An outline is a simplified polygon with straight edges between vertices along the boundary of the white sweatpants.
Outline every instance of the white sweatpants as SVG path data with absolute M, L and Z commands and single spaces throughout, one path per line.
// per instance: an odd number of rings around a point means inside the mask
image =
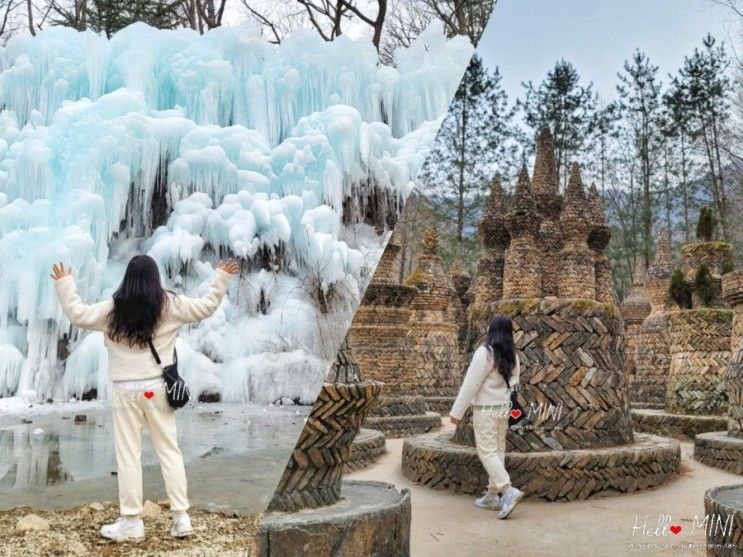
M 508 405 L 503 406 L 481 407 L 473 407 L 473 425 L 478 456 L 489 476 L 489 491 L 494 492 L 503 492 L 511 483 L 509 475 L 505 467 L 506 436 L 508 428 Z
M 129 390 L 114 387 L 112 399 L 115 450 L 117 459 L 120 512 L 121 516 L 135 516 L 141 514 L 143 504 L 141 454 L 142 429 L 144 424 L 148 426 L 155 451 L 159 459 L 166 489 L 172 511 L 186 511 L 189 507 L 187 496 L 187 484 L 184 464 L 177 438 L 175 411 L 169 406 L 165 387 L 148 390 Z

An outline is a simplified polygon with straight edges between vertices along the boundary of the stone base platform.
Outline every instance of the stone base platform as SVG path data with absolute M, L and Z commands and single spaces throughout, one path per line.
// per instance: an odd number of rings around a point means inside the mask
M 381 396 L 371 410 L 364 423 L 365 428 L 381 431 L 389 438 L 398 438 L 432 431 L 441 427 L 441 417 L 439 413 L 427 411 L 424 397 L 418 395 L 414 396 Z
M 361 428 L 351 447 L 350 458 L 344 465 L 344 472 L 350 472 L 363 469 L 370 465 L 380 456 L 386 453 L 386 439 L 384 433 L 380 431 Z
M 454 396 L 423 396 L 427 411 L 436 412 L 443 416 L 447 416 L 455 401 L 456 397 Z
M 694 458 L 701 463 L 728 471 L 737 474 L 743 474 L 743 438 L 733 437 L 729 436 L 726 431 L 718 431 L 699 434 L 694 438 Z
M 677 440 L 644 434 L 636 434 L 634 444 L 605 448 L 523 453 L 511 452 L 506 454 L 506 465 L 514 485 L 534 499 L 553 501 L 557 500 L 568 501 L 606 495 L 616 495 L 657 486 L 672 478 L 680 471 L 680 445 Z M 456 493 L 479 494 L 488 486 L 487 474 L 481 464 L 474 447 L 456 444 L 451 439 L 451 434 L 434 433 L 406 439 L 403 446 L 402 466 L 403 474 L 409 479 L 432 488 Z
M 668 436 L 684 441 L 693 441 L 698 434 L 717 431 L 726 429 L 728 420 L 726 416 L 685 415 L 668 413 L 662 410 L 642 409 L 633 409 L 631 413 L 634 430 L 640 432 Z
M 433 431 L 441 427 L 441 415 L 435 412 L 425 412 L 424 414 L 418 415 L 384 416 L 368 416 L 364 423 L 364 427 L 382 432 L 389 438 L 397 438 L 410 436 Z
M 706 541 L 707 545 L 706 556 L 711 557 L 743 557 L 743 484 L 716 487 L 707 491 L 704 496 L 705 515 L 709 518 L 709 524 L 706 529 Z
M 341 557 L 351 556 L 408 557 L 410 553 L 411 502 L 409 490 L 398 491 L 393 485 L 374 481 L 343 481 L 342 499 L 332 506 L 303 510 L 295 513 L 271 512 L 265 514 L 257 534 L 258 557 L 282 557 L 292 555 L 331 555 Z

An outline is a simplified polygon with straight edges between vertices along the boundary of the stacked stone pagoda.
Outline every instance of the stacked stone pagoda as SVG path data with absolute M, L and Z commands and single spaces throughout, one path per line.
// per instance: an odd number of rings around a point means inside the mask
M 480 226 L 493 228 L 505 241 L 502 295 L 497 297 L 498 289 L 475 297 L 468 311 L 470 354 L 475 350 L 494 313 L 511 316 L 521 363 L 521 388 L 518 394 L 527 415 L 521 427 L 508 431 L 506 465 L 514 485 L 532 497 L 550 500 L 570 500 L 638 490 L 660 484 L 678 473 L 681 448 L 676 440 L 641 434 L 633 435 L 624 374 L 624 330 L 619 308 L 614 304 L 606 248 L 610 235 L 596 191 L 586 191 L 577 163 L 572 165 L 564 196 L 558 195 L 552 139 L 546 129 L 538 137 L 533 185 L 525 166 L 521 169 L 509 209 L 493 202 L 492 222 Z M 487 486 L 487 476 L 475 451 L 470 411 L 453 434 L 434 433 L 406 439 L 403 449 L 403 474 L 410 479 L 437 489 L 477 494 Z M 497 280 L 493 273 L 490 279 L 475 278 L 480 283 Z
M 412 357 L 403 362 L 405 369 L 403 375 L 415 377 L 415 393 L 423 396 L 428 410 L 446 414 L 452 406 L 460 384 L 461 364 L 459 345 L 459 328 L 456 321 L 457 311 L 461 311 L 458 295 L 450 278 L 444 270 L 439 251 L 438 231 L 434 228 L 427 228 L 423 233 L 420 254 L 417 258 L 416 266 L 404 283 L 416 288 L 417 292 L 409 304 L 411 316 L 407 333 L 412 343 Z
M 725 275 L 722 280 L 722 290 L 724 301 L 733 309 L 731 345 L 731 355 L 728 367 L 725 373 L 725 382 L 728 401 L 728 418 L 726 431 L 718 431 L 700 434 L 695 436 L 694 458 L 708 465 L 724 469 L 737 474 L 743 474 L 743 272 L 732 272 Z M 739 505 L 739 511 L 743 513 L 743 505 Z
M 636 354 L 639 346 L 643 323 L 650 314 L 652 309 L 644 288 L 644 269 L 642 264 L 639 260 L 635 266 L 632 289 L 630 293 L 622 302 L 620 308 L 625 326 L 625 353 L 626 357 L 625 366 L 626 374 L 629 379 L 629 392 L 632 393 L 635 387 L 636 367 Z
M 731 358 L 732 311 L 725 307 L 721 295 L 715 295 L 712 300 L 704 301 L 694 294 L 691 309 L 679 309 L 665 313 L 669 359 L 669 365 L 665 372 L 667 379 L 664 408 L 660 410 L 637 409 L 632 412 L 636 429 L 649 432 L 666 433 L 684 440 L 691 440 L 696 434 L 724 429 L 728 407 L 728 398 L 724 377 Z M 722 273 L 732 262 L 732 246 L 727 243 L 707 240 L 690 243 L 682 247 L 683 264 L 681 270 L 686 281 L 692 285 L 702 265 L 707 266 L 713 285 L 721 292 Z M 666 283 L 665 288 L 667 293 L 670 286 Z
M 409 364 L 416 356 L 417 345 L 410 332 L 412 314 L 411 303 L 419 292 L 416 287 L 398 283 L 398 255 L 401 247 L 393 233 L 384 251 L 355 316 L 349 332 L 349 338 L 356 358 L 367 379 L 379 381 L 385 384 L 382 394 L 366 419 L 365 427 L 383 432 L 390 437 L 396 437 L 430 431 L 441 426 L 440 414 L 427 411 L 425 398 L 418 393 L 419 379 L 416 369 Z
M 634 407 L 662 409 L 665 405 L 666 392 L 670 366 L 670 352 L 667 325 L 667 313 L 674 305 L 669 295 L 669 281 L 673 271 L 667 234 L 664 230 L 659 237 L 657 250 L 653 262 L 647 270 L 644 279 L 644 290 L 650 305 L 650 313 L 643 321 L 639 331 L 635 353 L 635 372 L 630 381 L 631 399 Z

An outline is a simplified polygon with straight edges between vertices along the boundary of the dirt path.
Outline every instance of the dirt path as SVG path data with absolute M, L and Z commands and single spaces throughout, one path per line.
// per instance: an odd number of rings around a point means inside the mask
M 700 525 L 704 518 L 703 496 L 706 490 L 714 486 L 743 483 L 742 477 L 699 464 L 692 459 L 693 444 L 682 443 L 682 472 L 678 478 L 657 489 L 627 495 L 567 503 L 522 502 L 507 521 L 498 520 L 493 512 L 473 506 L 473 496 L 453 495 L 412 484 L 401 473 L 402 440 L 387 440 L 387 454 L 369 469 L 348 475 L 352 479 L 373 479 L 386 481 L 411 490 L 413 508 L 411 542 L 413 556 L 446 557 L 485 555 L 532 555 L 542 557 L 616 557 L 622 555 L 646 556 L 655 555 L 705 556 L 705 534 Z M 659 520 L 665 520 L 664 515 L 671 515 L 670 521 L 683 527 L 679 534 L 655 535 Z

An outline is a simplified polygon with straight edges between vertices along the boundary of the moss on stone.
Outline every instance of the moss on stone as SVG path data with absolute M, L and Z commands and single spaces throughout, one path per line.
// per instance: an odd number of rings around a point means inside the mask
M 711 322 L 716 321 L 726 323 L 732 323 L 733 315 L 732 310 L 721 308 L 700 308 L 696 309 L 691 309 L 679 310 L 668 312 L 667 317 L 669 323 L 676 324 L 693 319 L 699 319 Z
M 733 246 L 729 243 L 721 241 L 712 241 L 708 242 L 694 242 L 682 246 L 681 251 L 684 255 L 689 254 L 695 254 L 701 252 L 710 252 L 729 251 L 732 253 Z

